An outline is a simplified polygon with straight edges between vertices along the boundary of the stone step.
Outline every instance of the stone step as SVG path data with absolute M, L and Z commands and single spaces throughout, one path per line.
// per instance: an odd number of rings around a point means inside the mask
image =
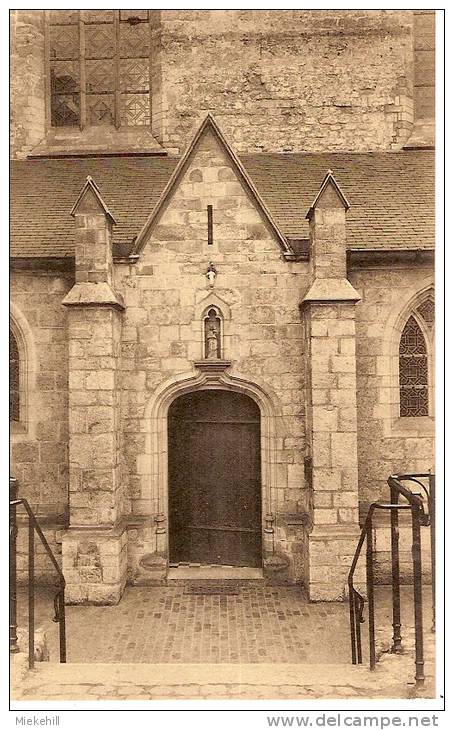
M 398 666 L 392 672 L 378 666 L 372 676 L 366 665 L 354 666 L 347 664 L 133 664 L 60 664 L 40 663 L 17 683 L 12 683 L 12 699 L 20 700 L 35 699 L 168 699 L 241 698 L 272 699 L 277 697 L 310 699 L 325 698 L 383 697 L 402 698 L 409 696 L 411 682 L 406 682 L 404 677 L 398 677 Z
M 256 585 L 260 585 L 264 584 L 264 578 L 262 569 L 245 567 L 241 567 L 218 565 L 199 565 L 201 566 L 190 565 L 186 566 L 181 564 L 177 567 L 171 567 L 168 572 L 167 579 L 167 585 L 182 586 L 186 586 L 197 585 L 211 587 L 220 587 Z

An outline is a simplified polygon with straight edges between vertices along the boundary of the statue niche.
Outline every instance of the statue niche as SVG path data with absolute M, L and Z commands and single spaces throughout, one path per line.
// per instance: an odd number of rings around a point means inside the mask
M 204 353 L 205 359 L 221 359 L 221 318 L 217 310 L 214 307 L 210 307 L 204 319 L 204 336 L 205 342 Z

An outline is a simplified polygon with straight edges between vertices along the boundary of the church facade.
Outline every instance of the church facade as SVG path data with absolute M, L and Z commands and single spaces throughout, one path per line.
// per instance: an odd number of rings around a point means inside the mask
M 428 11 L 16 11 L 12 11 L 12 149 L 10 401 L 12 471 L 63 565 L 69 603 L 118 603 L 126 584 L 165 585 L 174 567 L 218 565 L 258 569 L 269 584 L 303 584 L 312 600 L 342 600 L 361 522 L 371 501 L 386 496 L 386 479 L 392 473 L 434 471 L 434 179 L 434 14 Z M 386 527 L 375 529 L 376 571 L 386 581 L 389 561 Z M 49 575 L 45 555 L 37 555 L 37 570 L 45 581 Z M 25 569 L 25 541 L 18 569 Z

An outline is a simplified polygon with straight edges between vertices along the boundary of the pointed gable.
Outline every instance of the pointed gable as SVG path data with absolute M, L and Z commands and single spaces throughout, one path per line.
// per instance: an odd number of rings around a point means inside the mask
M 154 227 L 185 174 L 191 161 L 198 152 L 203 151 L 204 141 L 208 135 L 212 135 L 227 158 L 238 180 L 249 197 L 260 215 L 278 242 L 285 254 L 293 255 L 293 251 L 289 245 L 244 167 L 225 138 L 213 117 L 209 114 L 199 128 L 184 155 L 180 160 L 159 199 L 154 209 L 143 226 L 136 239 L 132 255 L 140 254 Z
M 117 223 L 104 201 L 102 197 L 99 189 L 92 177 L 88 174 L 85 184 L 80 193 L 70 213 L 73 217 L 77 214 L 103 213 L 113 225 Z
M 341 207 L 346 211 L 351 207 L 347 199 L 334 177 L 332 170 L 328 170 L 318 192 L 307 213 L 306 218 L 309 219 L 312 217 L 314 211 L 317 207 L 322 208 L 329 208 L 333 209 Z

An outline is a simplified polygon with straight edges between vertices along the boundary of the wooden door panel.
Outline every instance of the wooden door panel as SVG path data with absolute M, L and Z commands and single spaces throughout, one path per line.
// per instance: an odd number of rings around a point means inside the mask
M 179 399 L 169 412 L 169 498 L 170 554 L 172 562 L 214 563 L 233 565 L 261 565 L 260 434 L 259 412 L 257 406 L 246 396 L 216 391 L 202 391 Z

